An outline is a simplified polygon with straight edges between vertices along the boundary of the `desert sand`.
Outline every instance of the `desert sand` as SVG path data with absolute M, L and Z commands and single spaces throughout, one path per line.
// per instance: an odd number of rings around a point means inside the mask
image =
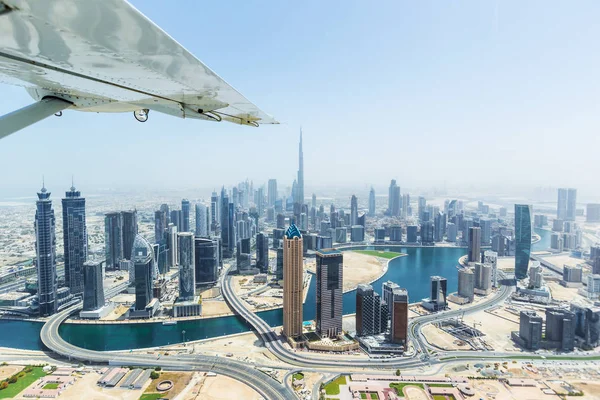
M 380 278 L 385 272 L 387 268 L 387 263 L 389 260 L 368 255 L 347 251 L 343 253 L 343 288 L 344 292 L 355 290 L 358 284 L 363 283 L 370 283 Z M 307 262 L 305 265 L 310 272 L 315 273 L 316 267 L 315 262 Z

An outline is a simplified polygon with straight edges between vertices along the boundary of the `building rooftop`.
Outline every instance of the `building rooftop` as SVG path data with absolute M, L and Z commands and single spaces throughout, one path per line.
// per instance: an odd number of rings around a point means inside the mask
M 285 235 L 288 239 L 292 239 L 295 237 L 302 238 L 302 236 L 299 230 L 294 223 L 287 229 Z
M 329 249 L 321 249 L 317 251 L 317 254 L 324 255 L 341 255 L 342 253 L 342 252 L 336 249 L 331 248 Z

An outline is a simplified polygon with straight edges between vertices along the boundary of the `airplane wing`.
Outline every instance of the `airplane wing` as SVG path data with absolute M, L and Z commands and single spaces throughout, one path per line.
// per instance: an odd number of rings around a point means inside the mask
M 279 123 L 256 106 L 125 0 L 0 0 L 0 82 L 23 86 L 38 103 L 0 118 L 0 138 L 65 108 L 81 111 L 100 112 L 133 112 L 138 120 L 145 121 L 150 110 L 179 117 L 231 122 L 244 125 L 274 124 Z

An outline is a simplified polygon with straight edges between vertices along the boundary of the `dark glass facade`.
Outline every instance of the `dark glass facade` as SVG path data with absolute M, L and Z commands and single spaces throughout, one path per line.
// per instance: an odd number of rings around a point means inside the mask
M 119 261 L 123 259 L 123 247 L 122 226 L 123 226 L 121 213 L 117 212 L 114 212 L 105 214 L 105 247 L 106 269 L 119 269 Z
M 515 245 L 516 249 L 515 256 L 515 276 L 517 280 L 524 279 L 527 275 L 531 251 L 532 229 L 532 207 L 529 205 L 515 204 Z
M 195 237 L 195 277 L 196 285 L 199 286 L 211 285 L 215 284 L 218 278 L 219 258 L 219 248 L 217 240 Z
M 89 311 L 96 310 L 104 306 L 105 301 L 102 276 L 102 262 L 94 261 L 89 261 L 84 263 L 83 268 L 83 311 Z
M 57 301 L 56 297 L 57 289 L 56 255 L 55 217 L 50 198 L 50 194 L 44 186 L 38 194 L 37 206 L 34 225 L 36 236 L 36 260 L 38 284 L 38 292 L 39 316 L 48 316 L 54 314 L 57 310 Z
M 66 192 L 65 196 L 62 200 L 63 230 L 65 284 L 70 290 L 71 294 L 81 294 L 84 288 L 83 275 L 83 265 L 87 259 L 87 253 L 88 249 L 87 242 L 85 203 L 85 198 L 81 197 L 80 192 L 73 187 L 71 187 L 70 191 Z
M 322 336 L 335 337 L 342 332 L 342 307 L 343 285 L 343 254 L 339 251 L 330 249 L 317 252 L 316 257 L 316 275 L 317 279 L 316 288 L 316 330 Z

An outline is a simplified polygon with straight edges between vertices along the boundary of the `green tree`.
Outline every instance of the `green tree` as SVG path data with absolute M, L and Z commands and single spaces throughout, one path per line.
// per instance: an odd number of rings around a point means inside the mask
M 7 381 L 2 381 L 2 383 L 0 383 L 0 390 L 6 389 L 9 385 Z
M 156 372 L 161 371 L 162 368 L 159 366 L 158 365 L 155 369 L 155 371 L 158 371 Z
M 18 376 L 15 375 L 11 376 L 8 380 L 8 382 L 12 384 L 16 383 L 18 378 L 16 377 Z
M 158 379 L 160 377 L 160 373 L 155 371 L 152 371 L 150 375 L 150 378 L 154 380 L 154 379 Z
M 400 369 L 397 369 L 395 373 L 396 376 L 400 376 L 401 374 L 401 373 Z

